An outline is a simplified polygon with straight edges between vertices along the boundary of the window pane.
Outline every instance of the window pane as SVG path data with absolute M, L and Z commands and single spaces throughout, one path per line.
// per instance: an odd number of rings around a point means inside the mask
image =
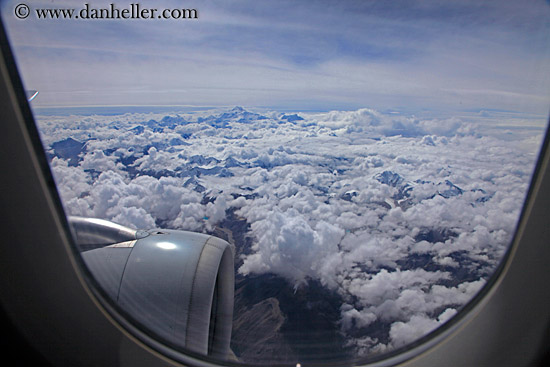
M 490 1 L 486 2 L 288 1 L 188 2 L 183 10 L 180 2 L 96 2 L 88 5 L 71 2 L 35 2 L 27 9 L 12 1 L 3 2 L 2 14 L 26 89 L 40 91 L 31 104 L 67 216 L 105 219 L 133 230 L 169 229 L 201 232 L 223 238 L 234 247 L 235 293 L 230 360 L 248 364 L 358 361 L 404 347 L 447 322 L 483 287 L 503 257 L 514 233 L 548 119 L 550 6 L 544 2 Z

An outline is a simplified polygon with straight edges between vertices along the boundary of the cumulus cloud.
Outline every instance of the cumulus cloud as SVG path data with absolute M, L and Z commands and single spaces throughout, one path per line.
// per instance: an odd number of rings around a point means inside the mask
M 440 325 L 437 321 L 427 317 L 414 315 L 408 322 L 397 322 L 391 325 L 390 336 L 394 347 L 401 347 L 425 335 Z
M 304 216 L 295 209 L 291 208 L 284 212 L 276 209 L 263 220 L 254 222 L 251 227 L 258 240 L 254 248 L 256 253 L 247 257 L 239 270 L 242 274 L 270 272 L 282 275 L 296 282 L 303 282 L 307 277 L 318 278 L 322 276 L 319 272 L 325 257 L 338 251 L 338 245 L 345 232 L 340 228 L 324 221 L 317 222 L 313 229 Z
M 444 138 L 458 135 L 462 136 L 475 134 L 475 128 L 473 124 L 465 122 L 457 118 L 439 119 L 421 119 L 396 115 L 384 115 L 374 110 L 365 108 L 354 111 L 332 111 L 327 113 L 315 115 L 313 118 L 317 125 L 327 127 L 333 130 L 339 130 L 347 134 L 359 133 L 363 134 L 367 133 L 373 136 L 392 136 L 415 137 L 424 137 L 421 142 L 431 145 L 435 145 L 434 141 L 434 137 Z M 301 124 L 311 123 L 311 120 L 307 120 Z

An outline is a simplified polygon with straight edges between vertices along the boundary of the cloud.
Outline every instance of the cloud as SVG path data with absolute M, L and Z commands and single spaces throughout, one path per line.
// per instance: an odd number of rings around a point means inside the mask
M 380 353 L 405 344 L 443 324 L 476 294 L 497 265 L 512 238 L 532 172 L 537 146 L 525 143 L 524 136 L 506 140 L 478 133 L 485 120 L 457 118 L 433 119 L 382 113 L 372 109 L 318 113 L 299 113 L 303 120 L 288 121 L 277 111 L 255 114 L 238 107 L 231 110 L 199 110 L 176 114 L 128 114 L 112 116 L 40 116 L 39 125 L 66 213 L 103 218 L 136 228 L 157 227 L 210 232 L 226 220 L 229 212 L 250 226 L 243 235 L 251 239 L 251 246 L 238 258 L 240 275 L 276 274 L 296 287 L 306 287 L 313 280 L 339 295 L 342 300 L 338 327 L 358 354 Z M 85 145 L 70 164 L 53 149 L 54 143 L 71 138 Z M 533 137 L 541 132 L 529 129 Z
M 269 2 L 244 1 L 229 5 L 216 1 L 202 1 L 185 5 L 200 10 L 197 21 L 156 20 L 112 21 L 60 21 L 29 18 L 22 22 L 11 15 L 16 2 L 8 2 L 4 17 L 25 83 L 41 92 L 37 105 L 106 105 L 183 104 L 224 106 L 238 104 L 317 110 L 359 108 L 367 102 L 379 108 L 405 107 L 409 110 L 483 108 L 514 109 L 546 114 L 547 109 L 549 73 L 541 66 L 548 64 L 546 43 L 548 6 L 541 2 L 520 8 L 514 1 L 441 3 L 436 1 L 420 1 L 399 5 L 381 2 L 331 4 L 322 0 L 298 5 L 291 1 Z M 154 2 L 157 9 L 181 6 L 176 2 Z M 34 2 L 33 7 L 52 7 L 51 2 Z M 55 7 L 75 7 L 71 2 L 56 2 Z M 116 4 L 124 8 L 128 2 Z
M 305 281 L 306 277 L 320 278 L 319 269 L 322 265 L 321 260 L 326 256 L 338 251 L 338 244 L 345 233 L 342 229 L 321 220 L 312 228 L 301 214 L 296 209 L 292 208 L 284 212 L 276 209 L 263 220 L 254 222 L 251 227 L 258 240 L 255 246 L 256 254 L 245 258 L 243 265 L 239 270 L 241 274 L 272 272 L 282 275 L 298 283 Z
M 447 119 L 421 119 L 396 115 L 385 115 L 371 109 L 365 108 L 353 111 L 332 111 L 327 113 L 315 115 L 316 123 L 321 126 L 325 126 L 333 130 L 345 129 L 345 134 L 358 133 L 362 135 L 366 133 L 376 136 L 383 136 L 424 137 L 422 142 L 429 145 L 435 145 L 434 139 L 440 138 L 442 142 L 446 141 L 445 137 L 451 137 L 457 135 L 475 135 L 475 130 L 473 125 L 454 117 Z
M 397 348 L 402 347 L 416 340 L 434 330 L 457 313 L 456 309 L 448 308 L 440 314 L 436 320 L 425 316 L 415 315 L 412 316 L 408 322 L 396 322 L 391 325 L 390 334 L 392 348 Z
M 391 325 L 390 336 L 392 342 L 392 346 L 397 348 L 405 345 L 427 334 L 439 326 L 437 321 L 427 317 L 414 315 L 408 322 L 397 322 Z

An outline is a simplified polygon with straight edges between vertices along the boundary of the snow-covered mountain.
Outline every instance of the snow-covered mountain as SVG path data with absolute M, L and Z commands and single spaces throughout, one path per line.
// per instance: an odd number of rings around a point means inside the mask
M 274 361 L 286 354 L 305 362 L 314 356 L 350 358 L 384 352 L 413 341 L 447 321 L 481 288 L 501 258 L 513 234 L 534 163 L 536 146 L 475 134 L 471 124 L 457 120 L 424 120 L 384 114 L 368 109 L 322 113 L 251 112 L 239 106 L 229 110 L 171 114 L 128 114 L 116 116 L 39 116 L 40 129 L 67 214 L 104 218 L 136 228 L 164 227 L 214 233 L 236 244 L 237 296 L 233 350 L 247 362 L 260 362 L 265 355 L 255 355 L 246 346 L 251 345 Z M 261 321 L 263 338 L 251 342 L 243 331 Z M 315 347 L 308 344 L 313 339 L 336 342 L 338 348 Z M 309 326 L 298 334 L 299 321 Z M 291 337 L 304 343 L 284 344 Z

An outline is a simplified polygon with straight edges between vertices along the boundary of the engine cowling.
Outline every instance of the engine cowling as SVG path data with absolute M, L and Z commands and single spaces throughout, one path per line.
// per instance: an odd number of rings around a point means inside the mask
M 214 236 L 191 232 L 170 230 L 157 230 L 137 231 L 106 221 L 88 218 L 70 217 L 69 222 L 79 246 L 96 246 L 101 242 L 112 243 L 103 247 L 82 252 L 83 259 L 95 279 L 112 300 L 136 321 L 148 330 L 175 346 L 205 355 L 224 359 L 228 357 L 231 334 L 234 296 L 234 274 L 233 251 L 229 243 Z

